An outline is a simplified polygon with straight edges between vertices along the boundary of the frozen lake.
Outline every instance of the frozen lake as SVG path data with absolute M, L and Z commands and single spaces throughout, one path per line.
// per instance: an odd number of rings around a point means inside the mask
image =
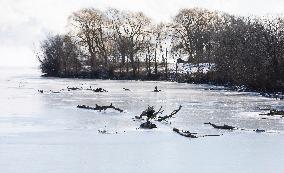
M 216 90 L 207 90 L 211 88 L 218 88 L 207 85 L 196 85 L 165 82 L 120 81 L 104 80 L 41 78 L 39 70 L 27 68 L 17 69 L 0 68 L 0 172 L 7 173 L 112 173 L 142 173 L 146 172 L 151 173 L 186 173 L 190 172 L 203 173 L 211 172 L 226 173 L 265 173 L 269 172 L 278 173 L 284 173 L 284 118 L 262 116 L 258 115 L 265 112 L 264 108 L 271 108 L 284 109 L 284 101 L 261 97 L 258 93 L 250 93 L 227 91 L 220 88 Z M 149 105 L 153 105 L 157 109 L 162 105 L 167 115 L 182 104 L 182 110 L 171 120 L 171 124 L 157 123 L 158 128 L 154 130 L 137 130 L 141 122 L 131 120 L 134 116 L 139 115 Z M 84 104 L 89 106 L 102 105 L 109 105 L 110 103 L 126 111 L 122 113 L 110 110 L 101 112 L 79 109 L 75 106 Z M 177 134 L 172 131 L 174 127 L 202 134 L 224 134 L 218 137 L 207 137 L 195 139 L 188 139 Z M 246 129 L 246 131 L 237 130 L 233 131 L 217 130 L 208 125 L 204 125 L 205 121 L 223 125 L 227 124 Z M 67 86 L 88 88 L 90 85 L 94 88 L 102 87 L 110 92 L 104 93 L 95 93 L 87 90 L 67 91 Z M 104 129 L 110 132 L 117 132 L 117 134 L 99 134 L 97 129 Z M 258 133 L 251 131 L 255 129 L 265 129 L 269 133 Z M 151 92 L 156 86 L 163 91 L 158 93 Z M 40 89 L 47 91 L 42 94 L 37 91 Z M 48 91 L 59 91 L 65 89 L 59 93 L 53 93 Z M 124 91 L 123 87 L 131 89 L 131 91 Z

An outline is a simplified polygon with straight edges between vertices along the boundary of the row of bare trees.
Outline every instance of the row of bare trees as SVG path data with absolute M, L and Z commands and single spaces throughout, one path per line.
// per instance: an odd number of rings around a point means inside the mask
M 71 32 L 70 34 L 74 36 L 82 48 L 84 53 L 89 57 L 87 64 L 91 69 L 91 73 L 97 76 L 103 73 L 109 76 L 113 76 L 118 69 L 121 74 L 127 74 L 131 71 L 133 77 L 137 77 L 137 73 L 140 71 L 140 67 L 144 61 L 141 57 L 151 52 L 151 41 L 153 32 L 150 19 L 142 13 L 138 12 L 134 13 L 130 12 L 124 12 L 113 9 L 109 9 L 108 11 L 104 12 L 94 9 L 84 9 L 73 14 L 69 19 L 71 27 Z M 149 57 L 147 60 L 149 66 Z
M 51 76 L 67 76 L 101 78 L 117 78 L 167 79 L 172 78 L 174 71 L 170 68 L 170 64 L 175 63 L 178 57 L 198 66 L 202 63 L 210 63 L 216 68 L 205 75 L 200 69 L 196 74 L 180 75 L 179 79 L 175 73 L 176 79 L 186 81 L 203 81 L 221 83 L 227 83 L 239 85 L 244 85 L 253 89 L 264 90 L 283 90 L 284 86 L 284 20 L 279 17 L 268 17 L 264 18 L 235 16 L 224 13 L 197 8 L 180 10 L 171 22 L 156 24 L 141 12 L 128 12 L 111 9 L 105 11 L 89 8 L 74 12 L 69 18 L 68 31 L 65 36 L 50 36 L 42 44 L 42 50 L 39 55 L 42 71 Z

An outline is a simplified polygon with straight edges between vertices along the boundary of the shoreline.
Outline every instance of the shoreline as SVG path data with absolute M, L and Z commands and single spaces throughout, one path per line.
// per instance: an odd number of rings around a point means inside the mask
M 40 76 L 44 78 L 51 77 L 61 79 L 79 79 L 98 80 L 108 80 L 127 81 L 127 80 L 131 81 L 160 82 L 174 82 L 179 83 L 207 85 L 214 87 L 223 87 L 222 89 L 210 88 L 206 90 L 224 90 L 228 91 L 245 92 L 252 92 L 257 93 L 263 97 L 269 98 L 273 98 L 277 99 L 282 100 L 284 99 L 284 92 L 280 91 L 267 91 L 259 89 L 251 89 L 247 87 L 244 85 L 235 85 L 227 83 L 215 82 L 210 81 L 206 82 L 205 81 L 207 80 L 203 80 L 203 82 L 193 81 L 195 80 L 190 81 L 180 80 L 166 80 L 162 79 L 146 78 L 140 78 L 134 79 L 133 77 L 127 78 L 108 78 L 100 77 L 102 78 L 84 77 L 69 77 L 51 76 L 43 75 Z

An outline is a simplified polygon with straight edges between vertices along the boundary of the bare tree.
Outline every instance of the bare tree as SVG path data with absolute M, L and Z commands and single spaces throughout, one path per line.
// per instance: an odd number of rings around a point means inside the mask
M 203 52 L 210 51 L 211 29 L 214 27 L 212 21 L 217 14 L 204 9 L 194 8 L 192 9 L 185 9 L 181 10 L 175 17 L 173 23 L 173 37 L 175 45 L 174 44 L 174 49 L 178 51 L 178 50 L 182 50 L 182 52 L 188 54 L 188 62 L 198 63 L 203 62 L 206 54 Z
M 133 76 L 136 77 L 137 70 L 138 66 L 137 61 L 138 63 L 137 58 L 141 58 L 136 56 L 138 55 L 138 54 L 146 50 L 147 50 L 147 37 L 150 24 L 150 19 L 140 12 L 133 13 L 131 12 L 120 12 L 116 11 L 115 15 L 120 16 L 118 17 L 112 17 L 113 21 L 114 37 L 117 50 L 120 53 L 121 57 L 121 61 L 123 65 L 124 65 L 126 61 L 127 71 L 128 73 L 128 63 L 130 63 L 132 68 Z
M 109 69 L 107 70 L 113 69 L 109 65 L 109 61 L 110 61 L 109 57 L 111 57 L 113 52 L 112 49 L 113 48 L 111 39 L 109 39 L 111 36 L 111 31 L 109 28 L 110 22 L 104 13 L 96 9 L 88 8 L 89 9 L 84 9 L 74 13 L 69 17 L 70 23 L 72 27 L 72 32 L 78 39 L 78 43 L 85 48 L 86 52 L 89 54 L 90 60 L 89 58 L 90 65 L 93 71 L 95 71 L 99 68 L 103 67 L 103 69 Z
M 39 60 L 41 64 L 41 68 L 42 72 L 46 74 L 48 76 L 74 76 L 78 75 L 79 71 L 80 71 L 81 65 L 79 58 L 80 54 L 80 50 L 71 38 L 70 36 L 66 35 L 56 35 L 54 36 L 50 36 L 45 40 L 42 42 L 41 46 L 41 50 L 38 55 L 38 60 Z

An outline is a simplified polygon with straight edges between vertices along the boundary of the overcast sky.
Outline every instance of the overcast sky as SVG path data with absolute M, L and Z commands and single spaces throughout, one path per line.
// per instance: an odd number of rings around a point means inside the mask
M 284 14 L 284 0 L 0 0 L 0 66 L 37 66 L 37 61 L 34 52 L 45 35 L 49 33 L 62 33 L 65 31 L 68 17 L 71 13 L 81 8 L 88 7 L 92 7 L 100 9 L 105 9 L 109 7 L 112 7 L 125 10 L 138 11 L 142 11 L 157 22 L 170 20 L 171 16 L 175 15 L 179 9 L 183 8 L 198 7 L 223 11 L 233 14 L 246 15 Z

